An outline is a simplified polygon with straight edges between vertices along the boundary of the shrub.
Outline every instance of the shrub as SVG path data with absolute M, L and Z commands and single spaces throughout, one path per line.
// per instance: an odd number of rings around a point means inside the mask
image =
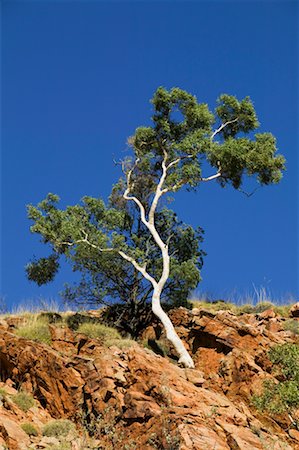
M 289 313 L 291 306 L 289 305 L 276 305 L 274 308 L 275 313 L 283 317 L 289 317 Z
M 33 398 L 32 395 L 24 391 L 21 391 L 16 394 L 17 395 L 12 396 L 12 399 L 15 404 L 22 410 L 25 412 L 27 412 L 30 408 L 34 406 L 35 403 Z
M 285 331 L 290 331 L 295 334 L 299 334 L 299 321 L 298 321 L 295 319 L 291 319 L 289 320 L 288 320 L 284 323 L 283 327 Z
M 2 397 L 2 398 L 6 396 L 7 394 L 6 390 L 4 388 L 0 388 L 0 397 Z
M 54 420 L 50 422 L 43 427 L 42 433 L 44 436 L 53 437 L 67 436 L 70 432 L 74 432 L 75 428 L 74 424 L 70 421 L 66 419 L 65 420 L 61 419 L 62 420 Z
M 267 310 L 268 309 L 273 309 L 275 306 L 272 302 L 268 301 L 260 301 L 262 302 L 258 302 L 254 309 L 255 311 L 255 313 L 261 313 Z
M 16 334 L 21 337 L 32 340 L 33 340 L 51 345 L 51 336 L 48 324 L 48 321 L 44 318 L 38 318 L 34 318 L 29 320 L 23 324 L 16 330 Z
M 41 312 L 38 317 L 38 319 L 43 319 L 49 323 L 53 323 L 55 324 L 61 322 L 63 319 L 61 314 L 55 312 L 49 311 L 45 311 L 47 312 Z
M 260 410 L 269 412 L 271 414 L 280 414 L 286 412 L 290 413 L 295 409 L 299 407 L 299 345 L 287 343 L 273 347 L 268 354 L 270 359 L 273 364 L 273 375 L 276 375 L 280 381 L 276 380 L 265 380 L 263 387 L 263 391 L 261 395 L 254 395 L 252 401 L 255 407 Z
M 105 325 L 97 323 L 84 323 L 79 326 L 77 332 L 80 333 L 84 334 L 91 338 L 97 338 L 103 341 L 104 342 L 106 342 L 110 340 L 121 340 L 121 336 L 115 328 L 105 326 Z
M 61 442 L 57 445 L 51 446 L 51 450 L 71 450 L 72 447 L 70 442 L 64 441 L 62 442 Z
M 21 428 L 22 428 L 24 432 L 30 436 L 38 436 L 38 432 L 34 426 L 30 423 L 23 423 L 25 424 L 21 424 Z
M 245 305 L 238 306 L 237 310 L 237 314 L 239 315 L 244 314 L 250 314 L 255 313 L 255 307 L 251 304 L 247 303 L 249 304 L 243 304 Z
M 87 323 L 91 323 L 96 324 L 94 323 L 99 323 L 99 319 L 95 317 L 91 317 L 84 314 L 79 313 L 75 313 L 70 315 L 66 317 L 66 322 L 68 327 L 75 331 L 82 325 Z

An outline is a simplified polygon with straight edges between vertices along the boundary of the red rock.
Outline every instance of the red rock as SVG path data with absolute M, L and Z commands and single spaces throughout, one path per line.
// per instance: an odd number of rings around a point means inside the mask
M 277 317 L 276 316 L 276 315 L 275 311 L 271 308 L 269 309 L 268 309 L 259 314 L 259 318 L 265 319 L 269 319 Z
M 290 429 L 289 431 L 289 435 L 294 439 L 299 442 L 299 431 L 294 429 Z
M 5 415 L 0 413 L 0 432 L 3 437 L 3 439 L 8 446 L 10 450 L 28 450 L 30 440 L 28 436 L 22 429 L 16 421 L 9 418 Z
M 0 409 L 9 420 L 18 425 L 22 422 L 37 423 L 39 429 L 51 418 L 68 418 L 80 425 L 84 416 L 92 423 L 99 424 L 97 437 L 98 448 L 123 448 L 133 442 L 139 449 L 166 448 L 170 441 L 175 449 L 179 441 L 181 450 L 194 449 L 259 449 L 261 442 L 273 449 L 294 448 L 298 447 L 297 435 L 285 432 L 278 424 L 254 410 L 251 404 L 251 394 L 261 388 L 264 377 L 270 377 L 271 363 L 267 357 L 268 348 L 280 342 L 292 342 L 293 337 L 281 332 L 272 332 L 272 324 L 279 327 L 284 321 L 269 314 L 264 316 L 244 315 L 240 318 L 227 311 L 213 313 L 201 310 L 194 313 L 182 308 L 169 312 L 178 332 L 193 355 L 197 370 L 180 368 L 173 362 L 137 345 L 129 349 L 105 348 L 98 340 L 74 333 L 66 328 L 51 327 L 53 347 L 18 337 L 0 328 L 0 353 L 2 388 L 9 385 L 12 393 L 21 384 L 36 396 L 36 406 L 26 413 L 19 410 L 9 398 Z M 165 339 L 161 326 L 156 322 L 142 333 Z M 7 434 L 2 426 L 0 434 L 0 444 L 8 439 Z M 113 429 L 113 433 L 100 432 L 106 429 Z M 75 444 L 80 448 L 80 440 Z

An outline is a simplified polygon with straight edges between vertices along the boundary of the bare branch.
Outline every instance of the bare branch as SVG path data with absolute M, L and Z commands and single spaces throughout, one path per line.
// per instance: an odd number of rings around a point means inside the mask
M 143 205 L 138 198 L 134 196 L 130 196 L 129 194 L 134 185 L 131 181 L 131 177 L 134 170 L 137 166 L 137 165 L 141 158 L 137 158 L 133 166 L 127 173 L 127 188 L 124 193 L 123 196 L 126 200 L 131 200 L 135 202 L 138 206 L 140 210 L 141 218 L 142 222 L 147 226 L 147 222 L 145 214 L 145 209 Z
M 217 134 L 223 130 L 224 128 L 230 124 L 237 122 L 239 120 L 237 117 L 236 119 L 229 121 L 228 121 L 220 126 L 219 128 L 215 130 L 211 136 L 210 140 L 212 141 L 213 139 L 216 135 Z
M 157 282 L 156 281 L 146 270 L 145 266 L 140 266 L 134 259 L 123 252 L 124 251 L 119 250 L 118 252 L 120 256 L 121 256 L 126 260 L 132 264 L 148 281 L 150 281 L 154 288 L 157 286 Z
M 239 190 L 240 192 L 248 197 L 251 197 L 260 187 L 259 185 L 258 187 L 253 190 L 253 191 L 249 193 L 245 191 L 240 188 L 238 188 L 238 192 Z
M 88 235 L 86 231 L 81 229 L 80 231 L 84 236 L 84 238 L 76 240 L 77 241 L 71 242 L 63 241 L 58 243 L 58 245 L 67 245 L 71 247 L 80 243 L 85 243 L 89 245 L 89 246 L 98 250 L 101 252 L 105 252 L 118 251 L 118 250 L 111 248 L 101 248 L 98 246 L 92 243 L 88 240 Z
M 200 177 L 200 181 L 205 182 L 207 182 L 213 180 L 222 176 L 221 172 L 217 172 L 217 173 L 209 177 L 201 178 Z

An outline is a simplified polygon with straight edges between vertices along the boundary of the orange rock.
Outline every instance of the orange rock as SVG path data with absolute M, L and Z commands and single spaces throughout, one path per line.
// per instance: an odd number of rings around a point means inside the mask
M 30 440 L 28 436 L 22 429 L 18 423 L 0 412 L 0 432 L 2 435 L 5 442 L 10 450 L 27 450 L 30 443 Z

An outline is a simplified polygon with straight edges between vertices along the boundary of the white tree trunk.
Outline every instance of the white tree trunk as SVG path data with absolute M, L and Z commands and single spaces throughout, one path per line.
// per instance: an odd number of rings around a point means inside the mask
M 162 195 L 168 192 L 168 188 L 162 188 L 167 175 L 167 170 L 180 162 L 180 157 L 166 165 L 168 154 L 164 150 L 164 158 L 161 164 L 162 172 L 160 179 L 157 186 L 147 219 L 144 205 L 134 195 L 130 195 L 130 190 L 135 185 L 131 183 L 131 176 L 133 171 L 139 162 L 139 158 L 137 158 L 133 167 L 127 172 L 127 188 L 122 196 L 127 200 L 130 200 L 135 202 L 139 208 L 142 222 L 147 228 L 153 237 L 161 252 L 163 260 L 163 269 L 159 281 L 155 280 L 146 270 L 146 265 L 141 266 L 131 257 L 120 251 L 118 252 L 123 258 L 132 263 L 137 270 L 151 283 L 154 289 L 152 300 L 152 311 L 161 321 L 165 329 L 167 338 L 173 345 L 179 357 L 179 363 L 188 368 L 194 368 L 194 362 L 184 346 L 182 341 L 177 334 L 171 321 L 161 306 L 160 299 L 161 293 L 169 276 L 170 268 L 170 258 L 168 250 L 168 244 L 164 243 L 155 227 L 155 214 L 158 202 Z
M 177 334 L 171 321 L 161 306 L 160 297 L 162 289 L 158 285 L 154 290 L 152 301 L 152 310 L 155 315 L 160 319 L 165 329 L 167 339 L 171 342 L 175 349 L 179 357 L 179 361 L 184 367 L 189 368 L 195 368 L 194 363 L 191 357 L 185 347 L 182 341 Z

